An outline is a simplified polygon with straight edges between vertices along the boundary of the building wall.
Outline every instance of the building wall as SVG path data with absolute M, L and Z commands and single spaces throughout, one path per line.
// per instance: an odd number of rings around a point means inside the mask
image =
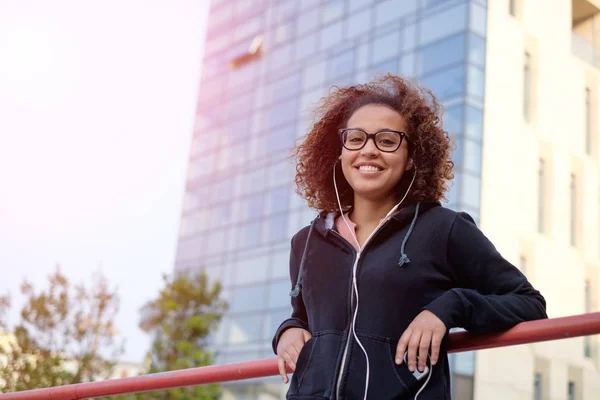
M 599 222 L 599 195 L 597 122 L 598 108 L 598 70 L 589 57 L 585 61 L 572 53 L 581 47 L 581 42 L 573 42 L 572 30 L 581 31 L 581 27 L 572 28 L 571 0 L 517 1 L 517 11 L 515 17 L 509 14 L 509 1 L 489 1 L 487 47 L 481 207 L 481 227 L 503 254 L 523 271 L 546 298 L 549 316 L 558 317 L 598 310 Z M 574 382 L 576 399 L 596 399 L 600 390 L 596 338 L 589 339 L 593 357 L 586 357 L 583 337 L 557 341 L 477 352 L 475 399 L 534 399 L 534 378 L 536 372 L 540 373 L 543 399 L 568 399 L 568 381 Z M 592 145 L 586 150 L 586 87 L 590 89 Z M 524 88 L 527 81 L 531 82 L 530 118 L 524 114 Z M 584 287 L 586 279 L 590 282 L 592 293 L 592 311 L 585 308 Z M 571 174 L 575 175 L 574 222 L 571 226 Z M 526 51 L 531 57 L 531 80 L 525 79 L 524 65 Z M 544 160 L 543 189 L 540 196 L 539 179 L 540 158 Z M 571 231 L 575 232 L 574 245 L 571 239 Z M 540 228 L 540 214 L 545 222 Z M 540 204 L 545 211 L 540 213 Z

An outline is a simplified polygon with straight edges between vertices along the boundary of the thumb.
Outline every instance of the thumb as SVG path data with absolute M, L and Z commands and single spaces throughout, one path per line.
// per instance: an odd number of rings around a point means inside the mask
M 303 335 L 304 341 L 305 343 L 312 338 L 312 337 L 311 333 L 306 330 L 303 330 Z

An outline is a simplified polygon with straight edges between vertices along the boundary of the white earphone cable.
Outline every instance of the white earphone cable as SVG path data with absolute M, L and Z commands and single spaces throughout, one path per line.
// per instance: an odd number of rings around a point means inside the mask
M 365 355 L 366 361 L 366 368 L 365 385 L 364 400 L 367 400 L 368 389 L 370 374 L 370 366 L 368 354 L 358 337 L 355 330 L 359 304 L 359 296 L 356 277 L 357 265 L 362 249 L 358 241 L 354 231 L 350 226 L 344 215 L 344 212 L 342 208 L 336 181 L 335 170 L 336 162 L 333 168 L 333 178 L 336 197 L 341 215 L 359 250 L 357 253 L 357 258 L 353 267 L 353 281 L 352 281 L 354 293 L 356 297 L 356 305 L 351 326 L 354 338 Z M 411 188 L 416 176 L 416 167 L 412 180 L 403 198 L 392 208 L 368 237 L 364 244 L 366 244 L 372 236 L 387 220 L 403 202 L 410 191 Z M 423 387 L 427 384 L 428 379 Z

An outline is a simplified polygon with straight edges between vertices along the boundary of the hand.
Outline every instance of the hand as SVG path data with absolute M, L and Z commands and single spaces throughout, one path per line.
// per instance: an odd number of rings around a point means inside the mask
M 296 363 L 301 350 L 307 341 L 312 338 L 311 333 L 301 328 L 288 328 L 280 337 L 277 348 L 278 368 L 284 383 L 288 384 L 288 380 L 286 368 L 286 363 L 294 372 L 296 368 Z
M 398 343 L 396 353 L 396 364 L 402 364 L 405 352 L 408 347 L 408 369 L 414 373 L 417 356 L 419 361 L 418 368 L 422 373 L 427 363 L 428 352 L 431 346 L 430 360 L 432 365 L 437 364 L 441 342 L 447 331 L 445 324 L 434 314 L 428 310 L 424 310 L 415 318 L 402 335 Z

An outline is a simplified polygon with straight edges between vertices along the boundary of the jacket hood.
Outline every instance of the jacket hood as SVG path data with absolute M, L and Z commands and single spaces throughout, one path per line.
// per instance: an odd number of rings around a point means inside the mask
M 419 214 L 423 214 L 432 209 L 441 206 L 439 201 L 433 202 L 414 202 L 407 205 L 390 217 L 389 223 L 395 224 L 397 229 L 399 229 L 410 223 L 410 227 L 404 237 L 401 246 L 401 257 L 398 261 L 399 268 L 411 261 L 405 251 L 406 244 L 409 239 L 418 218 Z M 326 238 L 335 228 L 335 220 L 340 214 L 339 210 L 334 212 L 328 212 L 320 213 L 311 223 L 305 245 L 299 269 L 299 276 L 294 289 L 290 292 L 290 296 L 297 297 L 300 293 L 303 281 L 306 257 L 309 249 L 311 236 L 315 230 Z

